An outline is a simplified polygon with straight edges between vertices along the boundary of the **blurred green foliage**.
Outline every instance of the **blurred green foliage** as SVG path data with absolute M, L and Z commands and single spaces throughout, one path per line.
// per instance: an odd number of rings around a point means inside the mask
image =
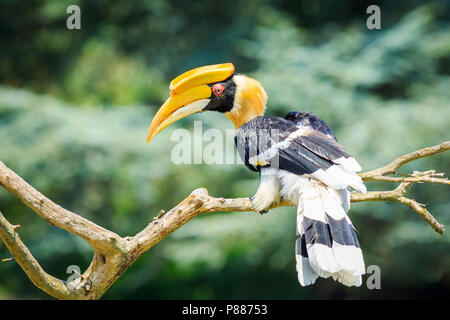
M 177 125 L 192 130 L 194 120 L 202 120 L 205 127 L 232 128 L 227 120 L 215 112 L 195 115 L 168 128 L 149 144 L 145 144 L 146 131 L 153 114 L 168 94 L 168 84 L 172 77 L 193 67 L 228 61 L 234 62 L 239 72 L 246 73 L 261 81 L 269 94 L 268 114 L 280 115 L 293 110 L 309 110 L 324 118 L 333 128 L 340 142 L 367 169 L 379 167 L 401 154 L 448 140 L 450 121 L 450 38 L 448 1 L 429 1 L 381 2 L 382 29 L 370 31 L 365 26 L 367 2 L 361 1 L 167 1 L 77 1 L 82 10 L 82 31 L 67 31 L 65 10 L 72 1 L 3 1 L 0 13 L 0 159 L 36 188 L 59 204 L 123 236 L 138 233 L 160 210 L 172 208 L 195 188 L 206 187 L 213 196 L 234 197 L 251 196 L 257 187 L 258 177 L 241 165 L 175 165 L 170 161 L 171 133 Z M 450 295 L 450 235 L 439 236 L 409 208 L 395 203 L 354 203 L 350 215 L 358 230 L 367 265 L 380 265 L 383 289 L 346 288 L 329 280 L 319 280 L 314 287 L 302 288 L 297 282 L 294 253 L 295 209 L 279 208 L 263 216 L 252 213 L 217 213 L 196 218 L 142 256 L 112 287 L 104 298 L 153 298 L 157 299 L 238 298 L 386 298 L 441 297 Z M 0 209 L 11 222 L 22 226 L 19 232 L 30 249 L 48 272 L 65 280 L 69 264 L 87 268 L 93 253 L 90 247 L 80 239 L 47 224 L 6 191 L 0 188 Z M 0 263 L 0 298 L 49 298 L 35 288 L 14 261 Z M 450 225 L 449 189 L 441 185 L 415 185 L 409 195 L 426 205 L 441 223 Z M 450 154 L 445 153 L 406 165 L 404 171 L 433 169 L 449 174 Z M 389 188 L 393 185 L 369 183 L 369 189 Z M 5 247 L 0 244 L 0 258 L 10 257 Z

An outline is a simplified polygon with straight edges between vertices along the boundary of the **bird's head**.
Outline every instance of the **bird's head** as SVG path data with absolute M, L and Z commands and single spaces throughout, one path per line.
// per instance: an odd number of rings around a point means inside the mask
M 170 124 L 192 114 L 209 110 L 221 112 L 238 128 L 255 117 L 263 115 L 266 107 L 267 96 L 261 84 L 257 81 L 249 77 L 235 73 L 235 69 L 233 63 L 226 63 L 224 64 L 212 65 L 197 68 L 184 73 L 173 80 L 170 84 L 170 96 L 160 108 L 153 119 L 148 132 L 147 142 L 149 142 L 153 137 Z

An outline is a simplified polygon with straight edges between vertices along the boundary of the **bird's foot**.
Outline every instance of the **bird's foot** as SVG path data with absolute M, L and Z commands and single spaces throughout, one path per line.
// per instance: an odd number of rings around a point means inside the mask
M 262 197 L 261 197 L 258 193 L 251 197 L 250 196 L 250 200 L 255 211 L 262 215 L 268 212 L 270 208 L 270 207 L 276 202 L 271 199 L 269 199 Z

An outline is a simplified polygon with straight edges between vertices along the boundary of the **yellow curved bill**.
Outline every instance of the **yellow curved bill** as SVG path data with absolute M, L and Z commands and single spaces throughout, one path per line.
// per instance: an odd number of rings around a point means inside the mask
M 210 87 L 206 85 L 203 85 L 191 88 L 177 95 L 171 95 L 161 107 L 155 115 L 149 128 L 147 139 L 147 143 L 156 135 L 161 131 L 172 123 L 180 119 L 200 111 L 209 103 L 209 99 L 212 93 Z

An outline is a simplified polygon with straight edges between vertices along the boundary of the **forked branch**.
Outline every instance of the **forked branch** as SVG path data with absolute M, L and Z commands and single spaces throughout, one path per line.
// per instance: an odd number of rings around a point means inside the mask
M 99 299 L 130 265 L 140 256 L 191 219 L 202 213 L 232 211 L 254 211 L 248 198 L 225 199 L 210 197 L 206 189 L 196 189 L 185 200 L 166 213 L 162 211 L 140 232 L 132 237 L 122 237 L 76 214 L 57 205 L 36 190 L 0 161 L 0 184 L 49 223 L 78 236 L 87 241 L 94 248 L 94 256 L 90 266 L 76 281 L 68 283 L 46 273 L 21 240 L 17 232 L 18 226 L 11 225 L 0 212 L 0 237 L 16 261 L 35 285 L 48 294 L 59 299 Z M 443 173 L 436 173 L 432 170 L 404 175 L 397 172 L 401 166 L 411 161 L 436 154 L 450 149 L 450 140 L 437 146 L 426 148 L 401 156 L 386 166 L 360 174 L 364 181 L 378 181 L 399 183 L 398 187 L 389 191 L 371 191 L 364 194 L 352 192 L 351 202 L 374 201 L 396 201 L 409 206 L 437 232 L 443 234 L 444 228 L 418 201 L 404 197 L 407 187 L 415 183 L 428 183 L 449 184 Z M 287 202 L 282 202 L 275 207 L 294 205 Z

